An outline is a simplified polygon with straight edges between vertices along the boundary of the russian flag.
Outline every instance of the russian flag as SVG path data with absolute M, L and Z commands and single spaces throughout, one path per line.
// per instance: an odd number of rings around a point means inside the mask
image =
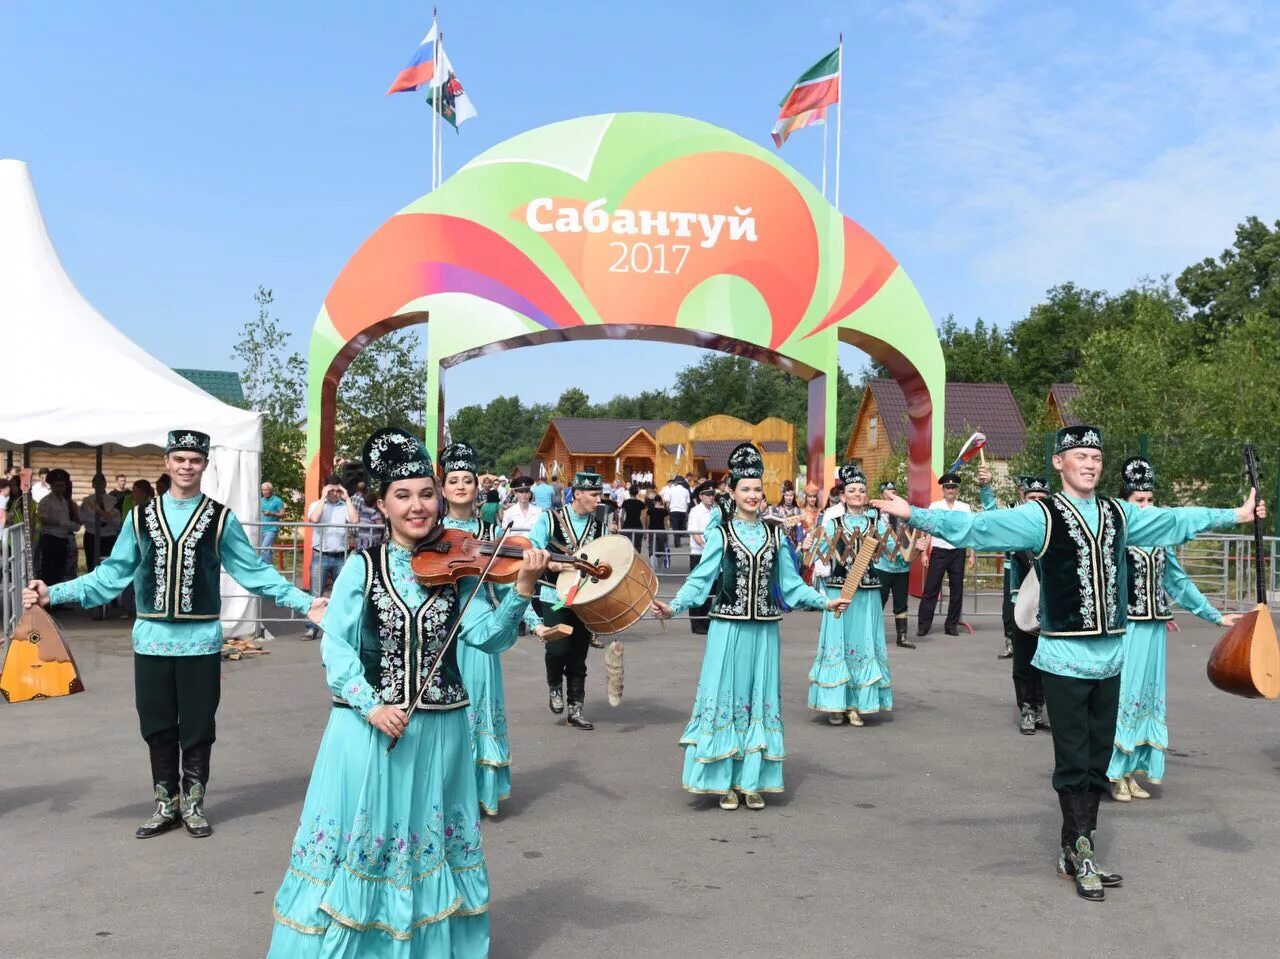
M 976 432 L 971 435 L 962 448 L 955 462 L 949 467 L 948 472 L 956 472 L 965 464 L 971 461 L 986 446 L 987 438 L 982 432 Z
M 417 47 L 409 65 L 400 72 L 386 94 L 417 90 L 420 86 L 434 86 L 436 64 L 437 28 L 434 22 L 432 28 Z

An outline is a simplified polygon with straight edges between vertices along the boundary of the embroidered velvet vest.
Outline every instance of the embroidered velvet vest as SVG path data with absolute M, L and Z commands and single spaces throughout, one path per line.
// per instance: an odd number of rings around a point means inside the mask
M 1149 550 L 1129 547 L 1127 551 L 1128 575 L 1128 619 L 1138 621 L 1171 620 L 1173 615 L 1168 596 L 1163 587 L 1166 564 L 1166 550 L 1162 546 Z
M 1046 538 L 1036 556 L 1036 565 L 1041 587 L 1041 635 L 1071 638 L 1088 638 L 1123 634 L 1127 623 L 1128 569 L 1125 557 L 1127 522 L 1121 504 L 1114 499 L 1098 497 L 1091 508 L 1099 511 L 1098 535 L 1091 531 L 1084 517 L 1067 497 L 1060 493 L 1050 499 L 1037 501 L 1046 514 Z
M 431 589 L 421 606 L 414 610 L 397 590 L 391 573 L 387 545 L 359 552 L 365 562 L 365 623 L 361 633 L 359 657 L 364 667 L 365 678 L 384 704 L 406 709 L 417 700 L 424 681 L 441 655 L 440 650 L 458 612 L 457 589 L 452 585 Z M 419 708 L 435 710 L 455 709 L 468 704 L 468 696 L 457 665 L 456 638 L 443 653 L 443 660 Z
M 719 577 L 709 617 L 728 620 L 772 621 L 781 619 L 781 610 L 773 597 L 777 580 L 776 566 L 782 550 L 782 528 L 772 525 L 765 525 L 766 539 L 756 553 L 740 539 L 731 520 L 719 527 L 724 535 L 724 546 Z
M 570 519 L 571 507 L 567 506 L 548 512 L 551 526 L 549 548 L 554 551 L 559 550 L 575 555 L 580 549 L 601 536 L 601 528 L 594 512 L 587 515 L 585 527 L 580 537 L 575 532 Z M 541 581 L 541 584 L 555 589 L 555 576 L 549 575 Z
M 134 580 L 137 614 L 141 618 L 171 622 L 218 619 L 220 614 L 220 544 L 229 509 L 210 498 L 201 494 L 184 529 L 174 530 L 168 526 L 159 496 L 132 512 L 134 531 L 141 559 Z
M 851 513 L 835 518 L 836 534 L 830 556 L 830 574 L 826 580 L 826 585 L 839 588 L 844 586 L 849 568 L 853 563 L 863 538 L 869 529 L 875 529 L 869 518 L 864 529 L 848 529 L 845 524 L 846 518 L 857 519 Z M 874 563 L 869 566 L 858 584 L 859 589 L 869 588 L 877 589 L 881 586 Z

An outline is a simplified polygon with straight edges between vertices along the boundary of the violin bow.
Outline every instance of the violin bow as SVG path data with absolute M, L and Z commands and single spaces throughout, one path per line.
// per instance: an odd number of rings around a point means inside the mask
M 421 705 L 426 691 L 437 674 L 442 664 L 446 652 L 454 640 L 472 601 L 480 590 L 494 563 L 499 558 L 499 550 L 515 523 L 509 522 L 503 529 L 502 534 L 495 547 L 488 563 L 480 574 L 475 587 L 464 604 L 454 624 L 441 647 L 433 665 L 422 684 L 418 695 L 406 714 L 406 733 L 408 728 L 408 721 Z M 399 742 L 399 738 L 392 738 L 386 749 L 388 755 Z

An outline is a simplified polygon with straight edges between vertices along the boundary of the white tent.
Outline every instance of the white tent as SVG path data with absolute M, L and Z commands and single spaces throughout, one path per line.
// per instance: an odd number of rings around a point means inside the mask
M 74 443 L 140 452 L 160 452 L 170 428 L 196 428 L 211 435 L 213 446 L 203 484 L 206 493 L 231 507 L 242 520 L 257 520 L 262 433 L 262 415 L 233 407 L 209 395 L 134 344 L 84 299 L 64 270 L 48 234 L 25 162 L 0 158 L 0 331 L 0 374 L 6 399 L 0 406 L 0 450 L 20 448 L 27 443 L 54 446 Z M 250 632 L 258 603 L 223 574 L 224 616 L 229 633 Z M 47 350 L 56 344 L 57 362 L 51 368 Z M 93 376 L 57 372 L 95 370 Z

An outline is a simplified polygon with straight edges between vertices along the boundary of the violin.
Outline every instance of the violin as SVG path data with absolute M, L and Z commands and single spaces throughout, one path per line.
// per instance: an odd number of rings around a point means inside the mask
M 523 562 L 524 551 L 534 546 L 527 538 L 508 534 L 501 542 L 478 539 L 468 531 L 438 526 L 415 546 L 409 563 L 416 579 L 422 586 L 433 587 L 454 584 L 467 577 L 479 577 L 483 574 L 486 581 L 506 585 L 516 581 Z M 609 563 L 594 563 L 585 558 L 552 551 L 550 557 L 551 562 L 578 569 L 593 581 L 606 580 L 613 576 Z

